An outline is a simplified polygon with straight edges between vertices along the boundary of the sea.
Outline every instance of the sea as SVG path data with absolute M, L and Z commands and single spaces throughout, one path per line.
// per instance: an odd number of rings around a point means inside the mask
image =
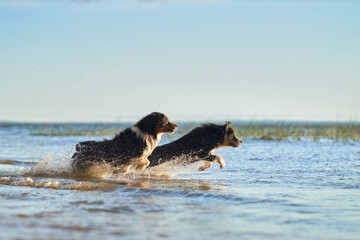
M 314 141 L 310 139 L 275 141 L 251 139 L 243 139 L 243 144 L 238 148 L 224 148 L 216 150 L 215 154 L 221 155 L 227 165 L 221 170 L 216 162 L 206 171 L 198 171 L 199 163 L 187 166 L 173 165 L 158 171 L 158 174 L 132 172 L 127 174 L 109 175 L 93 178 L 84 178 L 71 174 L 71 157 L 79 141 L 108 139 L 112 136 L 101 136 L 37 134 L 32 124 L 0 124 L 0 239 L 132 239 L 136 240 L 167 239 L 181 240 L 188 239 L 221 240 L 230 239 L 360 239 L 360 141 L 335 141 L 324 138 Z M 163 138 L 159 144 L 171 142 L 179 136 L 172 138 Z M 36 129 L 42 128 L 43 124 L 36 124 Z M 180 130 L 183 124 L 177 124 Z

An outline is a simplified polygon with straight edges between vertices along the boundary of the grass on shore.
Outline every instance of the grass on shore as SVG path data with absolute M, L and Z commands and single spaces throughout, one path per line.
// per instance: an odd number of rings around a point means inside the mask
M 267 124 L 251 123 L 249 124 L 244 124 L 233 127 L 236 135 L 246 139 L 246 138 L 251 139 L 274 140 L 280 141 L 289 140 L 299 141 L 305 139 L 309 139 L 314 141 L 318 141 L 322 138 L 329 139 L 333 141 L 360 141 L 360 124 L 344 123 L 299 123 Z
M 282 141 L 289 140 L 296 141 L 307 140 L 318 141 L 324 138 L 334 141 L 360 141 L 360 123 L 312 123 L 290 122 L 235 122 L 231 125 L 235 132 L 236 136 L 243 139 L 250 139 L 271 140 Z M 79 123 L 73 124 L 69 123 L 57 124 L 32 124 L 30 128 L 30 134 L 38 136 L 113 136 L 120 131 L 132 124 L 118 123 Z M 162 137 L 174 138 L 183 136 L 194 128 L 200 125 L 200 123 L 180 123 L 178 129 L 175 134 L 166 134 Z

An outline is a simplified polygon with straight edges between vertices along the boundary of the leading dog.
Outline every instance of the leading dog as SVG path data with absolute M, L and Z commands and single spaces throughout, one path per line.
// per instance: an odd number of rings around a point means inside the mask
M 114 170 L 114 174 L 121 173 L 127 173 L 130 168 L 137 170 L 144 170 L 149 164 L 148 156 L 150 155 L 157 145 L 160 140 L 163 133 L 172 133 L 176 130 L 177 126 L 169 121 L 168 117 L 162 113 L 154 112 L 143 118 L 133 126 L 125 129 L 118 134 L 111 140 L 79 142 L 76 146 L 76 151 L 72 157 L 73 161 L 72 166 L 75 172 L 87 174 L 89 169 L 93 166 L 104 164 Z
M 205 165 L 199 168 L 201 172 L 211 167 L 212 162 L 218 162 L 221 168 L 225 168 L 225 163 L 221 156 L 213 154 L 216 149 L 224 147 L 232 147 L 237 148 L 243 141 L 234 136 L 235 135 L 230 122 L 226 122 L 226 125 L 210 124 L 205 124 L 192 130 L 192 131 L 175 141 L 161 146 L 156 147 L 152 153 L 148 158 L 150 162 L 149 168 L 174 160 L 178 160 L 178 164 L 187 165 L 199 161 L 204 161 Z

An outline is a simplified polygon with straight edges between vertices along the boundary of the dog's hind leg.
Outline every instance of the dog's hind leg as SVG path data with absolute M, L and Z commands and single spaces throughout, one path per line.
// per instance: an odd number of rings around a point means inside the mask
M 127 173 L 129 170 L 131 165 L 122 165 L 120 166 L 115 170 L 113 172 L 114 175 L 121 173 Z
M 203 160 L 204 163 L 205 161 L 205 165 L 198 168 L 199 171 L 204 171 L 211 167 L 212 165 L 213 164 L 209 161 Z
M 141 171 L 145 170 L 148 165 L 149 167 L 150 162 L 147 158 L 145 162 L 145 160 L 142 160 L 142 162 L 136 166 L 135 170 Z

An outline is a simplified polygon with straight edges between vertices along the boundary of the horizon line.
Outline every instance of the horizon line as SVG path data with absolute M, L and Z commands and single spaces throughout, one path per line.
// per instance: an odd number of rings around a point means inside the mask
M 334 120 L 324 119 L 312 119 L 314 120 L 306 119 L 284 119 L 278 118 L 280 119 L 262 118 L 263 119 L 255 118 L 252 119 L 248 118 L 239 119 L 231 118 L 226 119 L 215 119 L 211 120 L 199 119 L 190 120 L 180 119 L 176 119 L 172 120 L 173 122 L 190 123 L 202 123 L 200 122 L 207 123 L 212 122 L 217 123 L 229 121 L 234 123 L 243 122 L 255 122 L 264 123 L 268 122 L 277 123 L 275 122 L 284 123 L 337 123 L 341 124 L 348 123 L 352 123 L 359 124 L 360 120 L 352 119 L 344 120 L 346 119 L 338 119 Z M 110 124 L 124 124 L 133 123 L 137 122 L 140 118 L 137 120 L 129 120 L 131 119 L 123 120 L 76 120 L 64 120 L 60 121 L 48 120 L 40 120 L 36 121 L 30 120 L 0 120 L 0 124 L 87 124 L 91 123 Z

